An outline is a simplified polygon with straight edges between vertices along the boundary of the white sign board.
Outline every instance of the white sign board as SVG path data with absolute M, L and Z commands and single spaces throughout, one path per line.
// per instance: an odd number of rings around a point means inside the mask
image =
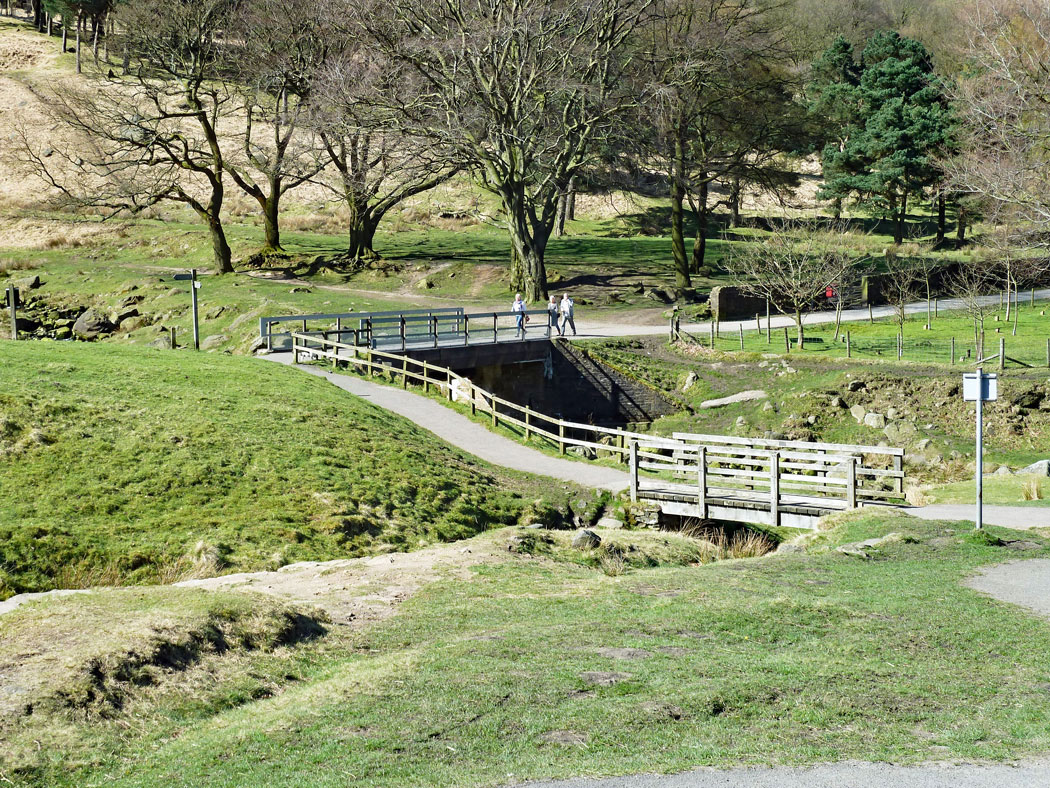
M 963 377 L 963 401 L 993 401 L 998 399 L 998 382 L 996 374 L 966 373 Z

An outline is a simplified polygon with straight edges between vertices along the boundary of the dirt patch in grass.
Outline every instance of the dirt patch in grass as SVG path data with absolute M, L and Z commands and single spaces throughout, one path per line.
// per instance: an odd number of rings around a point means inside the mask
M 218 680 L 241 653 L 272 650 L 324 634 L 323 615 L 305 613 L 276 601 L 231 594 L 206 594 L 192 590 L 154 588 L 150 589 L 108 589 L 88 594 L 34 601 L 0 618 L 0 730 L 18 719 L 33 716 L 75 714 L 82 719 L 110 717 L 141 696 L 158 694 L 177 682 L 185 687 Z
M 37 38 L 31 35 L 6 29 L 0 40 L 0 72 L 7 72 L 39 67 L 53 60 L 57 53 L 57 46 L 48 42 L 42 38 Z
M 111 241 L 121 233 L 119 226 L 99 223 L 78 223 L 55 220 L 22 218 L 6 221 L 0 228 L 0 248 L 31 250 L 66 249 L 95 245 Z
M 468 577 L 470 567 L 495 561 L 500 553 L 489 540 L 475 539 L 465 543 L 439 545 L 408 553 L 391 553 L 365 558 L 291 564 L 276 571 L 245 573 L 183 582 L 179 586 L 207 589 L 258 592 L 291 602 L 313 604 L 324 610 L 334 623 L 360 627 L 390 617 L 399 605 L 428 583 L 444 577 Z

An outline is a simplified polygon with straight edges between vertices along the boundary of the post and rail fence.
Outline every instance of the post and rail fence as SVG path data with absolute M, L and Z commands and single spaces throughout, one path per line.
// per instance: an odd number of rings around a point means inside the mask
M 594 453 L 602 452 L 630 465 L 631 501 L 651 501 L 673 514 L 729 520 L 745 512 L 748 521 L 774 524 L 810 523 L 819 515 L 864 505 L 903 503 L 905 450 L 897 448 L 771 440 L 683 433 L 664 438 L 629 430 L 575 422 L 553 417 L 497 396 L 450 369 L 377 348 L 340 341 L 314 332 L 291 332 L 293 360 L 328 360 L 334 368 L 344 365 L 370 377 L 379 374 L 406 387 L 413 382 L 428 392 L 432 385 L 445 399 L 468 406 L 471 414 L 489 413 L 493 429 L 503 424 L 520 430 L 526 439 L 536 436 L 556 447 L 563 456 L 569 447 L 582 447 Z

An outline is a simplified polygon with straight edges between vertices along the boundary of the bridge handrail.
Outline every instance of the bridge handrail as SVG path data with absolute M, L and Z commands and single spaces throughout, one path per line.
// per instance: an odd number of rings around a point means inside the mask
M 770 497 L 780 499 L 780 489 L 797 498 L 799 490 L 814 500 L 844 500 L 847 508 L 854 508 L 861 502 L 902 499 L 903 469 L 870 468 L 863 464 L 867 446 L 783 441 L 677 433 L 669 437 L 580 423 L 549 416 L 495 395 L 448 368 L 368 346 L 361 346 L 309 333 L 292 332 L 294 363 L 302 353 L 357 367 L 369 375 L 377 372 L 401 378 L 403 388 L 412 380 L 425 388 L 436 385 L 449 401 L 467 400 L 472 416 L 480 410 L 491 412 L 493 428 L 502 423 L 523 429 L 526 440 L 535 434 L 556 445 L 563 456 L 571 445 L 618 455 L 630 464 L 632 502 L 656 490 L 638 475 L 642 470 L 676 478 L 700 475 L 718 480 L 718 490 L 756 493 L 770 486 Z M 897 489 L 889 490 L 864 486 L 863 478 L 877 483 L 889 479 Z M 872 447 L 896 460 L 903 459 L 904 450 Z M 706 511 L 707 492 L 697 496 L 701 511 Z M 658 484 L 682 487 L 679 483 L 663 479 Z M 570 432 L 581 432 L 594 439 L 575 437 Z M 778 505 L 770 504 L 775 518 Z
M 312 313 L 292 315 L 263 316 L 259 318 L 260 338 L 267 342 L 267 348 L 271 347 L 271 340 L 272 334 L 271 325 L 286 322 L 301 322 L 305 333 L 307 322 L 314 322 L 320 320 L 336 321 L 337 331 L 349 331 L 353 329 L 342 329 L 342 320 L 359 320 L 358 330 L 362 328 L 361 321 L 370 318 L 384 318 L 401 315 L 420 316 L 434 314 L 443 315 L 448 314 L 455 315 L 464 313 L 463 307 L 441 307 L 441 308 L 375 312 L 367 313 L 357 312 Z

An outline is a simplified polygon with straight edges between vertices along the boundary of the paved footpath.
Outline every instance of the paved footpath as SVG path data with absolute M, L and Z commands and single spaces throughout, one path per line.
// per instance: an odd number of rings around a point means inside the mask
M 907 766 L 850 761 L 799 768 L 787 767 L 753 767 L 723 770 L 709 768 L 672 775 L 641 775 L 604 779 L 576 779 L 564 781 L 526 783 L 527 788 L 1047 788 L 1050 784 L 1050 761 L 1040 759 L 1013 765 L 953 765 L 931 764 Z
M 578 310 L 577 324 L 580 331 L 579 339 L 667 334 L 670 329 L 666 320 L 657 325 L 615 324 L 591 323 L 590 318 L 600 316 L 600 309 Z M 835 311 L 819 311 L 803 314 L 803 324 L 807 326 L 835 323 Z M 739 325 L 746 331 L 754 329 L 756 320 L 752 317 L 747 319 L 719 322 L 720 331 L 729 334 L 736 332 Z M 841 317 L 842 323 L 869 321 L 868 308 L 845 309 Z M 697 323 L 682 323 L 681 330 L 705 338 L 710 330 L 710 321 Z M 794 317 L 779 315 L 770 317 L 771 329 L 794 328 Z M 938 299 L 938 310 L 965 310 L 965 304 L 959 299 Z M 896 314 L 892 306 L 872 307 L 871 315 L 874 319 L 891 318 Z M 910 303 L 905 308 L 906 314 L 924 314 L 927 310 L 926 301 Z M 981 297 L 980 302 L 989 305 L 999 304 L 999 295 Z M 1050 289 L 1036 290 L 1036 299 L 1050 299 Z M 760 315 L 760 323 L 764 331 L 766 326 L 766 315 Z M 1024 304 L 1028 303 L 1023 295 L 1020 300 Z
M 353 375 L 335 374 L 316 366 L 299 365 L 298 369 L 327 380 L 338 387 L 375 405 L 400 415 L 438 436 L 447 442 L 494 465 L 577 483 L 591 488 L 618 491 L 629 488 L 629 476 L 625 472 L 603 466 L 552 457 L 494 432 L 436 401 L 413 392 L 371 382 Z M 291 353 L 279 353 L 260 357 L 291 366 Z
M 1050 527 L 1050 507 L 1036 506 L 1024 507 L 1020 506 L 990 505 L 983 506 L 983 523 L 1019 530 L 1027 530 L 1033 528 Z M 975 521 L 975 504 L 934 504 L 922 507 L 912 507 L 903 509 L 906 513 L 927 520 Z

